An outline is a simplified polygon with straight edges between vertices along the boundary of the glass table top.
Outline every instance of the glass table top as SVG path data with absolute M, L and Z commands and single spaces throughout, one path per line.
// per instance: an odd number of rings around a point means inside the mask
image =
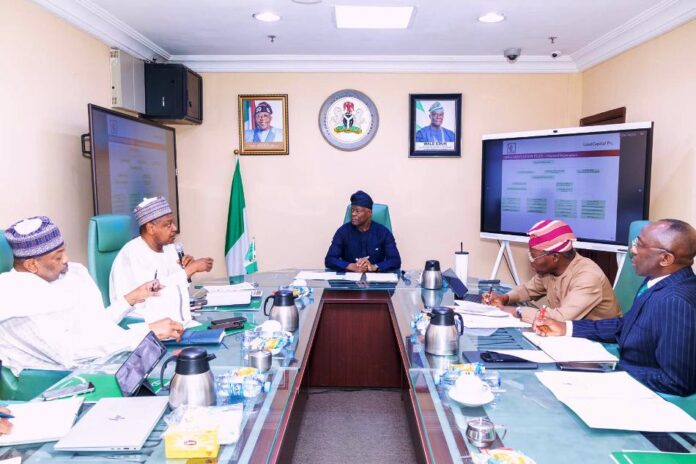
M 656 448 L 641 433 L 592 430 L 554 397 L 536 378 L 533 371 L 501 371 L 502 392 L 491 404 L 476 408 L 463 407 L 449 398 L 445 389 L 435 381 L 450 363 L 462 362 L 461 351 L 493 348 L 532 348 L 517 329 L 504 329 L 493 333 L 466 329 L 460 338 L 459 355 L 444 358 L 425 354 L 423 336 L 415 333 L 411 326 L 414 317 L 429 307 L 455 304 L 451 289 L 428 290 L 418 287 L 419 271 L 401 273 L 398 284 L 362 285 L 354 282 L 308 281 L 312 293 L 296 301 L 299 312 L 299 327 L 292 342 L 280 354 L 273 357 L 270 392 L 261 395 L 251 404 L 246 405 L 242 436 L 238 444 L 222 447 L 217 462 L 232 462 L 267 461 L 280 436 L 281 424 L 290 412 L 293 390 L 297 388 L 298 376 L 308 357 L 312 334 L 317 324 L 321 300 L 325 292 L 339 291 L 383 291 L 390 296 L 390 305 L 400 338 L 406 351 L 405 368 L 411 381 L 417 414 L 425 429 L 425 450 L 433 462 L 466 462 L 469 448 L 474 449 L 462 434 L 467 419 L 486 415 L 496 423 L 508 427 L 503 445 L 522 451 L 540 463 L 557 462 L 560 455 L 570 464 L 577 462 L 609 462 L 609 452 L 624 449 L 651 450 Z M 164 425 L 161 421 L 142 452 L 119 456 L 54 452 L 52 443 L 0 448 L 0 458 L 22 455 L 25 462 L 115 462 L 165 462 L 162 439 Z M 194 312 L 194 317 L 201 322 L 244 315 L 250 323 L 261 324 L 267 319 L 263 312 L 263 301 L 277 289 L 291 284 L 298 270 L 257 273 L 245 277 L 247 281 L 255 283 L 263 293 L 262 301 L 247 307 L 231 307 L 224 310 Z M 212 372 L 218 374 L 235 367 L 248 365 L 247 354 L 242 345 L 243 335 L 236 334 L 226 337 L 221 345 L 205 347 L 217 356 L 211 363 Z M 471 293 L 479 292 L 476 279 L 470 279 L 467 284 Z M 226 279 L 206 281 L 212 285 L 227 283 Z M 173 350 L 181 347 L 169 347 L 167 357 Z M 159 375 L 159 366 L 152 373 Z

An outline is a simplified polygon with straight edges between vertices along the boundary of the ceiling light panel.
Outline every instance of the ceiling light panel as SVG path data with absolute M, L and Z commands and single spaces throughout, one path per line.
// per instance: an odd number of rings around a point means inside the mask
M 343 6 L 337 5 L 335 8 L 335 15 L 337 28 L 342 29 L 405 29 L 409 26 L 414 9 L 412 6 L 402 7 L 353 6 Z

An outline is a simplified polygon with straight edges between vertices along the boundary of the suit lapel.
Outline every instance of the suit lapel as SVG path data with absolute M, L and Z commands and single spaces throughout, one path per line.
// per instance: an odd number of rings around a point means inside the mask
M 680 270 L 663 279 L 650 288 L 641 295 L 635 298 L 631 309 L 624 319 L 624 323 L 620 337 L 620 344 L 623 344 L 627 337 L 630 331 L 642 312 L 645 305 L 653 294 L 660 291 L 667 286 L 672 285 L 684 279 L 685 275 L 684 270 Z M 648 279 L 646 278 L 645 283 Z

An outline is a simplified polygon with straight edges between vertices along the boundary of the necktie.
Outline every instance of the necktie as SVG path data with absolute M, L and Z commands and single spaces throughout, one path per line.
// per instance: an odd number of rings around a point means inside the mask
M 636 298 L 638 298 L 648 290 L 647 282 L 640 287 L 637 293 Z

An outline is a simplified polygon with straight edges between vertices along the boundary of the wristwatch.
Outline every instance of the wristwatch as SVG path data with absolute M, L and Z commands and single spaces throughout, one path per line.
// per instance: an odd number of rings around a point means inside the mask
M 525 308 L 522 306 L 517 306 L 515 309 L 515 317 L 519 318 L 520 320 L 522 317 L 522 310 Z

